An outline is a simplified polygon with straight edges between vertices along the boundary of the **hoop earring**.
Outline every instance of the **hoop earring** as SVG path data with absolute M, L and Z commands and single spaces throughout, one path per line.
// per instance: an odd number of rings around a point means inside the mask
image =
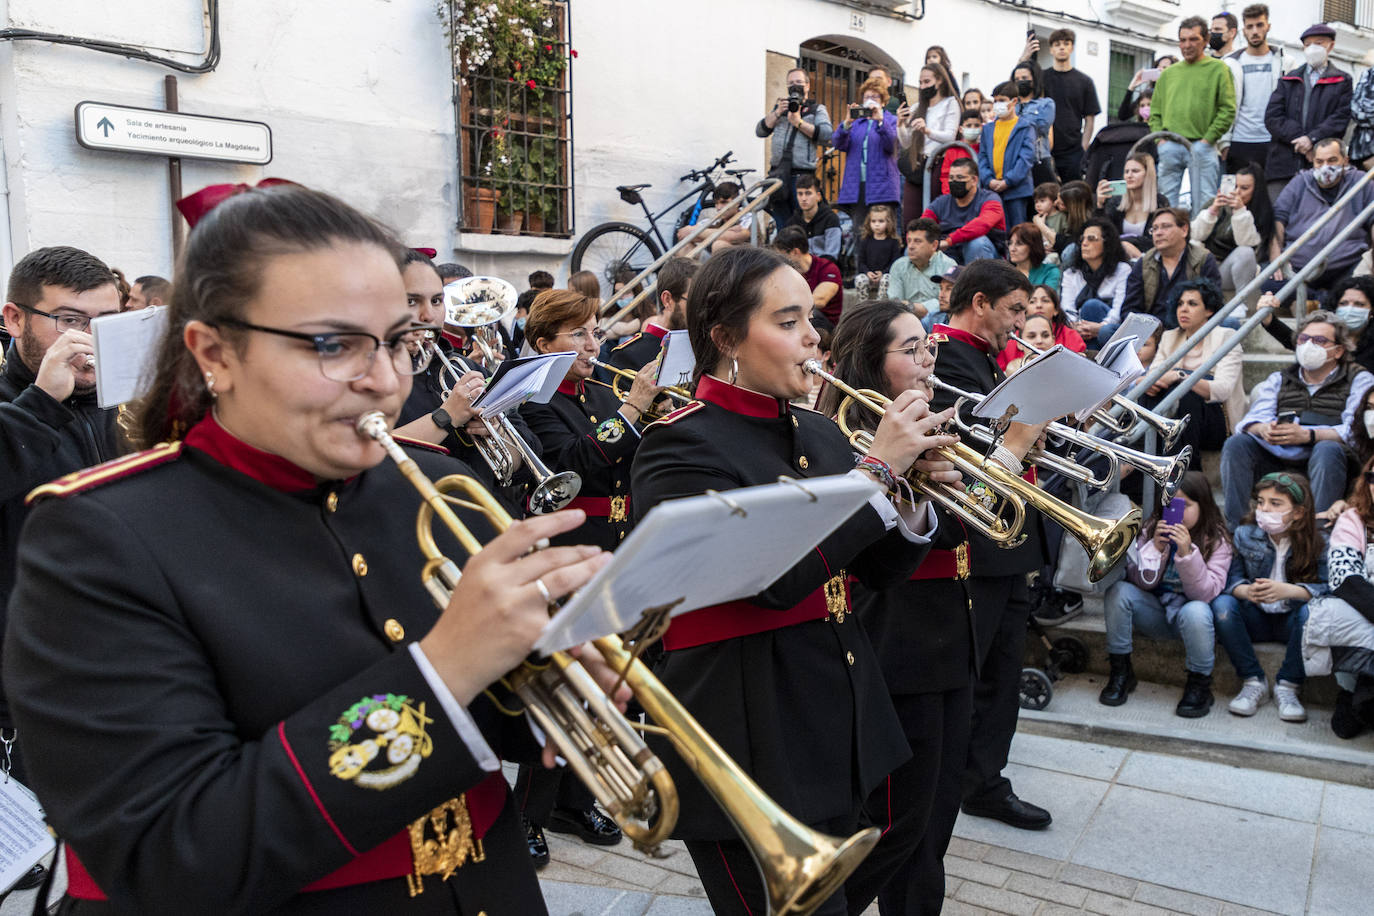
M 215 379 L 212 372 L 207 371 L 204 375 L 207 392 L 213 399 L 217 399 L 218 395 L 214 388 Z
M 731 385 L 735 384 L 738 376 L 738 364 L 736 359 L 733 356 L 731 361 L 732 365 L 731 375 L 729 381 Z

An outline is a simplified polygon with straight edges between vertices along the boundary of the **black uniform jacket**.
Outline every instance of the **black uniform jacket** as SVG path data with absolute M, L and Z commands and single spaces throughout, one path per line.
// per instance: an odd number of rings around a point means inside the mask
M 908 580 L 877 591 L 858 583 L 853 588 L 853 603 L 877 653 L 888 688 L 895 695 L 941 692 L 968 686 L 975 662 L 972 606 L 967 585 L 970 568 L 967 537 L 958 518 L 940 509 L 939 523 L 927 558 Z
M 20 532 L 29 511 L 23 498 L 34 487 L 56 478 L 114 457 L 120 452 L 116 409 L 99 409 L 95 393 L 74 394 L 60 403 L 34 384 L 35 377 L 12 344 L 0 373 L 0 648 L 5 630 L 6 606 L 13 586 L 16 555 Z M 0 690 L 0 726 L 10 723 L 3 691 Z
M 621 402 L 609 388 L 594 382 L 564 381 L 547 404 L 527 403 L 520 409 L 530 429 L 542 444 L 544 461 L 553 472 L 574 471 L 581 476 L 581 490 L 569 507 L 585 509 L 587 522 L 576 530 L 552 539 L 555 544 L 589 544 L 613 551 L 633 526 L 629 503 L 631 462 L 640 443 L 640 435 L 618 412 Z
M 842 588 L 839 612 L 787 626 L 667 651 L 656 669 L 666 685 L 726 751 L 775 800 L 800 820 L 811 824 L 853 814 L 874 785 L 911 755 L 864 629 L 848 610 Z M 810 477 L 848 472 L 855 462 L 849 444 L 833 422 L 817 413 L 703 375 L 697 389 L 698 400 L 648 428 L 634 464 L 633 485 L 635 515 L 642 516 L 662 500 L 775 482 L 779 476 Z M 865 506 L 773 585 L 738 608 L 741 619 L 791 610 L 846 572 L 879 589 L 909 577 L 928 549 L 887 530 L 877 511 Z M 658 747 L 683 796 L 676 836 L 687 839 L 723 839 L 735 836 L 733 828 L 678 757 L 662 743 Z M 740 544 L 740 562 L 748 562 L 748 544 Z M 674 621 L 675 629 L 693 616 L 687 613 Z
M 643 331 L 630 337 L 612 350 L 609 360 L 610 364 L 619 368 L 638 371 L 651 362 L 660 354 L 668 330 L 650 322 L 645 322 Z
M 347 481 L 320 483 L 298 467 L 237 440 L 207 416 L 179 443 L 166 444 L 51 485 L 36 502 L 22 542 L 4 666 L 36 791 L 50 818 L 110 902 L 78 905 L 78 913 L 543 912 L 543 904 L 501 774 L 484 770 L 453 724 L 408 647 L 428 631 L 439 615 L 417 575 L 423 561 L 413 531 L 420 497 L 390 460 Z M 445 884 L 431 877 L 413 899 L 402 876 L 303 894 L 302 889 L 383 850 L 400 851 L 402 873 L 411 866 L 407 827 L 463 793 L 475 833 L 485 832 L 485 860 L 465 862 Z M 495 753 L 527 758 L 535 751 L 523 717 L 503 717 L 481 696 L 468 709 Z M 460 463 L 431 449 L 407 448 L 426 476 L 465 471 Z M 445 529 L 438 542 L 460 564 L 463 556 Z M 460 509 L 484 540 L 491 532 Z
M 527 486 L 532 480 L 529 470 L 522 465 L 509 486 L 500 487 L 491 469 L 469 436 L 462 429 L 452 429 L 441 443 L 451 455 L 467 464 L 484 487 L 496 493 L 511 513 L 519 517 L 523 514 L 523 503 Z M 414 377 L 411 392 L 403 406 L 397 425 L 401 426 L 431 415 L 445 400 L 441 385 L 441 373 L 447 372 L 440 359 L 434 358 L 424 372 Z M 507 415 L 515 428 L 536 455 L 541 453 L 540 441 L 531 432 L 518 411 L 512 409 Z M 474 370 L 490 374 L 458 353 L 446 338 L 440 337 L 439 344 L 448 358 L 462 372 Z

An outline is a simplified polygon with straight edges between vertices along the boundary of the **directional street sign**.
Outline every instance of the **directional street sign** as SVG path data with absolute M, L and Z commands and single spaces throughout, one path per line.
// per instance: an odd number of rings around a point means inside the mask
M 77 141 L 88 149 L 248 163 L 264 165 L 272 160 L 272 140 L 270 126 L 260 122 L 123 106 L 84 100 L 75 107 Z

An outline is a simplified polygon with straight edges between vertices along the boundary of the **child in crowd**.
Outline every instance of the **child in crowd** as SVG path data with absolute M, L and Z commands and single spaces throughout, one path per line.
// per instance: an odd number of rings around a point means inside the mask
M 999 194 L 1005 213 L 1006 226 L 1014 226 L 1025 222 L 1033 193 L 1031 172 L 1035 162 L 1036 130 L 1030 119 L 1019 119 L 1015 105 L 1017 93 L 1014 83 L 1004 82 L 994 92 L 994 120 L 984 126 L 978 154 L 979 178 L 981 185 Z
M 1023 332 L 1021 336 L 1041 349 L 1045 349 L 1054 344 L 1062 344 L 1068 349 L 1083 354 L 1087 349 L 1082 337 L 1067 325 L 1067 319 L 1061 308 L 1059 296 L 1051 287 L 1043 284 L 1033 287 L 1026 312 L 1025 327 L 1029 329 L 1031 317 L 1043 316 L 1051 327 L 1051 338 L 1049 344 L 1041 344 Z M 1010 364 L 1025 356 L 1016 341 L 1012 339 L 998 356 L 998 363 L 1006 371 L 1011 372 Z
M 1352 488 L 1348 508 L 1338 517 L 1331 533 L 1328 557 L 1330 594 L 1310 601 L 1302 644 L 1302 657 L 1306 673 L 1315 676 L 1334 673 L 1340 689 L 1332 716 L 1332 730 L 1341 739 L 1351 739 L 1374 726 L 1374 550 L 1374 458 L 1363 463 L 1362 472 Z
M 973 152 L 972 158 L 976 159 L 979 148 L 983 122 L 981 114 L 977 109 L 966 108 L 960 115 L 959 140 L 971 148 Z M 948 177 L 950 168 L 954 161 L 965 156 L 965 151 L 957 147 L 952 147 L 942 151 L 941 180 L 941 194 L 948 194 Z
M 1112 585 L 1105 595 L 1106 638 L 1110 665 L 1109 678 L 1098 699 L 1104 706 L 1124 705 L 1137 683 L 1131 663 L 1133 629 L 1153 639 L 1181 639 L 1185 645 L 1187 681 L 1175 714 L 1190 718 L 1206 716 L 1214 702 L 1211 686 L 1215 649 L 1213 618 L 1210 602 L 1223 592 L 1231 562 L 1232 549 L 1222 514 L 1213 499 L 1210 485 L 1204 473 L 1192 471 L 1184 475 L 1175 501 L 1150 520 L 1127 556 L 1127 578 Z
M 1067 222 L 1065 215 L 1058 207 L 1058 201 L 1061 185 L 1055 182 L 1044 182 L 1033 188 L 1033 211 L 1031 215 L 1032 220 L 1048 239 L 1047 246 L 1052 246 L 1054 238 L 1065 229 Z
M 1305 677 L 1301 653 L 1302 635 L 1310 600 L 1329 592 L 1325 545 L 1316 525 L 1312 493 L 1307 478 L 1295 473 L 1277 472 L 1264 475 L 1255 486 L 1253 512 L 1233 533 L 1233 557 L 1226 591 L 1211 602 L 1216 639 L 1224 647 L 1244 684 L 1228 708 L 1232 714 L 1251 717 L 1270 696 L 1265 674 L 1254 652 L 1253 641 L 1276 641 L 1288 645 L 1273 692 L 1282 722 L 1304 722 L 1308 716 L 1297 696 Z
M 866 216 L 855 251 L 856 264 L 855 289 L 860 299 L 873 298 L 886 299 L 887 274 L 890 267 L 904 252 L 904 244 L 896 235 L 896 215 L 891 205 L 877 204 L 868 208 Z
M 1032 346 L 1044 351 L 1054 345 L 1054 333 L 1052 324 L 1050 319 L 1044 315 L 1036 314 L 1026 316 L 1020 336 Z M 1014 373 L 1024 365 L 1032 354 L 1023 354 L 1010 359 L 1002 368 L 1008 373 Z M 1016 343 L 1012 342 L 1009 347 Z M 999 364 L 1001 359 L 999 355 Z

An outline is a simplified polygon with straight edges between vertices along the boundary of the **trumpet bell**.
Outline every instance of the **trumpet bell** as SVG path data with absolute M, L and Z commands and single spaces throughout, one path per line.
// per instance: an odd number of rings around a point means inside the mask
M 579 475 L 571 470 L 550 475 L 541 481 L 530 493 L 528 503 L 529 511 L 533 514 L 546 514 L 564 508 L 575 498 L 580 490 L 581 480 Z

